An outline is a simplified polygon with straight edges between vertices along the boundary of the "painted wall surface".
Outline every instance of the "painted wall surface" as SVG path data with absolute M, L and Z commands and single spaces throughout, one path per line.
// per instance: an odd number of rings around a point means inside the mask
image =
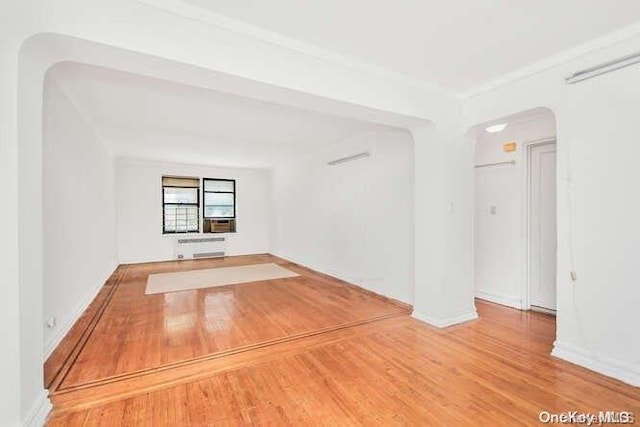
M 56 319 L 55 327 L 44 329 L 44 342 L 45 356 L 52 351 L 113 271 L 117 265 L 116 238 L 115 183 L 113 168 L 114 159 L 104 144 L 53 81 L 47 80 L 45 84 L 45 104 L 43 124 L 44 144 L 43 150 L 44 184 L 44 284 L 43 315 L 45 320 L 52 317 Z
M 557 336 L 553 354 L 635 385 L 640 385 L 640 345 L 634 325 L 640 324 L 640 313 L 637 309 L 640 293 L 636 278 L 637 260 L 640 253 L 640 201 L 632 189 L 640 179 L 637 160 L 640 156 L 640 147 L 637 143 L 637 106 L 640 102 L 640 91 L 637 82 L 640 77 L 640 67 L 634 66 L 573 85 L 564 84 L 564 77 L 576 71 L 637 51 L 640 47 L 640 38 L 635 37 L 478 96 L 468 101 L 465 108 L 470 126 L 541 106 L 551 107 L 557 118 L 557 203 L 558 223 Z M 572 269 L 576 271 L 578 281 L 572 282 L 569 274 Z
M 42 188 L 42 84 L 47 68 L 58 61 L 72 60 L 131 71 L 207 87 L 219 87 L 259 98 L 387 124 L 394 120 L 455 120 L 460 106 L 458 99 L 424 86 L 393 79 L 273 43 L 210 23 L 171 13 L 140 2 L 113 0 L 108 5 L 99 0 L 63 0 L 53 3 L 40 0 L 29 0 L 4 3 L 0 20 L 0 171 L 7 209 L 0 209 L 0 223 L 19 225 L 5 229 L 0 245 L 0 275 L 3 279 L 3 297 L 0 301 L 0 329 L 4 345 L 0 361 L 0 411 L 7 426 L 40 419 L 47 409 L 45 391 L 42 386 L 43 199 Z M 575 207 L 595 208 L 578 221 L 570 212 L 568 201 L 559 204 L 559 293 L 558 338 L 579 348 L 621 361 L 626 366 L 638 366 L 640 343 L 629 338 L 630 326 L 639 323 L 631 303 L 638 300 L 638 288 L 629 283 L 635 271 L 627 258 L 636 251 L 637 224 L 627 222 L 635 201 L 618 193 L 638 178 L 631 162 L 639 147 L 631 143 L 634 120 L 622 113 L 616 122 L 608 115 L 604 121 L 584 122 L 595 114 L 595 108 L 632 112 L 637 104 L 635 90 L 624 92 L 638 76 L 626 77 L 634 68 L 604 78 L 612 87 L 601 86 L 591 93 L 592 83 L 586 83 L 581 89 L 564 87 L 563 77 L 579 69 L 640 50 L 640 37 L 628 33 L 626 41 L 612 46 L 598 45 L 598 51 L 507 85 L 472 98 L 466 105 L 466 122 L 455 139 L 421 137 L 412 129 L 416 143 L 416 237 L 416 306 L 420 289 L 425 308 L 432 293 L 439 296 L 444 311 L 468 307 L 471 286 L 472 153 L 462 135 L 469 126 L 535 107 L 548 105 L 558 116 L 560 195 L 569 200 L 570 181 L 575 182 Z M 614 136 L 622 161 L 605 168 L 588 153 L 600 153 L 594 142 Z M 601 217 L 607 237 L 595 238 L 596 229 L 585 230 L 602 210 L 594 193 L 620 185 L 603 199 L 616 202 Z M 578 266 L 579 288 L 572 288 L 566 273 L 572 265 Z M 588 252 L 570 255 L 573 242 L 586 243 Z M 591 169 L 597 170 L 593 177 L 605 178 L 592 189 L 580 185 L 590 184 Z M 576 145 L 580 151 L 575 160 L 581 167 L 569 168 L 571 153 Z M 607 297 L 600 300 L 594 286 L 606 289 Z M 614 272 L 604 283 L 598 281 L 607 272 Z M 583 142 L 580 133 L 595 130 Z M 447 212 L 451 200 L 455 201 L 453 214 Z M 588 365 L 592 359 L 573 360 Z
M 118 255 L 121 263 L 131 263 L 170 260 L 174 258 L 174 240 L 185 235 L 162 235 L 162 200 L 161 179 L 162 175 L 232 179 L 236 179 L 236 233 L 223 233 L 227 240 L 227 250 L 229 255 L 255 254 L 268 252 L 269 244 L 269 205 L 271 190 L 271 179 L 269 170 L 260 169 L 221 168 L 206 166 L 171 164 L 120 158 L 116 162 L 116 177 L 118 240 Z
M 0 210 L 0 223 L 20 225 L 6 231 L 0 244 L 0 272 L 6 283 L 0 306 L 2 333 L 5 345 L 0 365 L 3 382 L 0 392 L 0 410 L 7 425 L 43 420 L 49 407 L 42 385 L 43 332 L 42 303 L 42 188 L 42 84 L 46 70 L 56 62 L 70 60 L 125 70 L 210 88 L 218 88 L 258 98 L 366 120 L 373 118 L 380 123 L 433 119 L 457 111 L 459 103 L 456 99 L 430 87 L 374 73 L 350 64 L 341 63 L 275 44 L 253 36 L 232 31 L 215 24 L 168 12 L 147 4 L 125 0 L 114 0 L 107 4 L 99 0 L 62 0 L 53 4 L 40 0 L 4 3 L 0 21 L 0 85 L 3 95 L 0 99 L 0 178 L 7 184 L 3 191 L 8 205 L 16 208 Z
M 407 131 L 391 130 L 362 136 L 340 144 L 314 156 L 274 169 L 271 253 L 361 286 L 383 295 L 408 303 L 413 303 L 413 143 L 411 135 Z M 333 166 L 326 165 L 328 161 L 370 150 L 371 157 Z
M 523 295 L 526 260 L 526 190 L 525 186 L 526 172 L 525 143 L 551 138 L 555 138 L 555 122 L 550 111 L 546 117 L 534 117 L 530 120 L 512 123 L 500 133 L 489 133 L 481 130 L 475 142 L 475 165 L 494 163 L 515 160 L 515 165 L 501 165 L 475 169 L 474 255 L 474 283 L 477 296 L 499 303 L 520 308 Z M 517 142 L 517 151 L 505 153 L 502 145 L 507 142 Z
M 414 183 L 415 223 L 415 300 L 413 317 L 439 327 L 444 327 L 477 318 L 473 295 L 473 276 L 472 267 L 473 245 L 473 143 L 461 130 L 460 123 L 447 122 L 432 126 L 412 129 L 415 150 L 414 159 L 415 176 Z

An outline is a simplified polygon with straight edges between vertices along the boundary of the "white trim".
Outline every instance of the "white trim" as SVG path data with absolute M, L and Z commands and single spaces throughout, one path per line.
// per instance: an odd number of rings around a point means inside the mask
M 324 274 L 356 286 L 373 293 L 399 302 L 405 304 L 413 306 L 414 302 L 411 300 L 406 300 L 395 295 L 383 292 L 379 289 L 366 283 L 366 279 L 360 279 L 348 275 L 344 275 L 336 271 L 318 266 L 288 255 L 280 255 L 277 251 L 269 250 L 269 254 L 312 270 L 319 273 Z
M 530 286 L 530 267 L 531 261 L 530 257 L 531 249 L 530 227 L 531 223 L 531 152 L 534 147 L 551 144 L 555 144 L 557 149 L 557 141 L 555 136 L 524 142 L 523 145 L 523 161 L 524 169 L 523 173 L 524 179 L 524 217 L 524 253 L 524 275 L 521 287 L 521 294 L 522 296 L 520 305 L 522 310 L 531 310 L 530 297 L 531 293 Z M 556 178 L 555 188 L 556 192 L 556 199 L 559 192 L 558 182 Z M 557 264 L 556 267 L 556 295 L 558 290 L 557 281 Z M 556 175 L 558 170 L 558 160 L 556 157 Z M 556 234 L 556 245 L 559 237 Z M 557 221 L 557 210 L 556 212 L 556 223 Z
M 359 71 L 389 81 L 412 87 L 416 87 L 450 97 L 458 97 L 455 93 L 435 84 L 407 75 L 407 74 L 354 59 L 303 41 L 241 21 L 186 2 L 182 0 L 139 0 L 137 2 L 153 7 L 190 19 L 210 24 L 241 35 L 252 37 L 261 41 L 322 60 L 337 65 Z
M 114 260 L 110 264 L 103 275 L 101 275 L 92 288 L 78 304 L 68 317 L 58 324 L 56 333 L 51 336 L 44 345 L 44 360 L 48 359 L 51 354 L 70 330 L 75 323 L 95 298 L 102 287 L 113 273 L 118 266 L 118 262 Z
M 391 81 L 406 85 L 419 87 L 463 100 L 469 99 L 503 86 L 513 83 L 559 65 L 566 63 L 590 53 L 629 39 L 640 33 L 640 24 L 634 24 L 541 60 L 512 72 L 507 73 L 467 91 L 455 91 L 400 72 L 354 59 L 348 56 L 339 54 L 330 50 L 267 30 L 255 25 L 249 24 L 186 2 L 182 0 L 139 0 L 137 2 L 153 7 L 190 19 L 201 21 L 236 33 L 255 38 L 261 41 L 304 54 L 338 65 L 353 69 Z
M 294 256 L 282 255 L 274 251 L 270 250 L 268 253 L 279 258 L 310 269 L 316 272 L 327 275 L 332 277 L 363 288 L 371 290 L 356 282 L 359 282 L 353 277 L 347 275 L 343 275 L 336 271 L 319 266 L 313 264 L 300 259 Z
M 555 316 L 557 315 L 557 311 L 555 310 L 542 307 L 539 307 L 534 305 L 530 305 L 530 310 L 535 312 L 547 314 Z
M 191 261 L 193 259 L 180 260 L 171 256 L 171 258 L 162 257 L 142 258 L 122 259 L 120 262 L 121 265 L 143 264 L 152 263 L 174 262 Z M 266 248 L 261 251 L 240 252 L 236 253 L 226 252 L 226 257 L 254 255 L 260 255 L 270 253 Z M 212 237 L 212 233 L 188 233 L 188 237 Z M 215 235 L 226 237 L 234 235 L 238 235 L 238 232 L 231 232 L 229 233 L 215 233 Z M 163 236 L 163 238 L 185 238 L 185 236 L 181 235 L 168 234 Z
M 412 317 L 418 320 L 422 321 L 439 328 L 444 328 L 455 325 L 461 323 L 473 320 L 478 318 L 478 313 L 475 310 L 458 315 L 441 318 L 428 315 L 414 311 L 412 313 Z
M 475 292 L 475 297 L 484 300 L 494 303 L 518 309 L 522 309 L 522 303 L 520 298 L 509 296 L 496 294 L 496 293 L 477 290 Z
M 556 357 L 581 366 L 604 375 L 617 379 L 636 387 L 640 387 L 640 365 L 627 362 L 624 362 L 607 357 L 569 343 L 559 342 L 556 340 L 551 354 Z
M 564 64 L 598 50 L 603 49 L 636 36 L 640 33 L 640 24 L 634 24 L 580 45 L 522 68 L 513 72 L 505 74 L 497 78 L 457 96 L 462 99 L 469 99 L 493 90 L 519 81 L 554 67 Z
M 48 415 L 52 408 L 52 405 L 49 399 L 47 390 L 43 389 L 37 399 L 32 406 L 21 424 L 26 427 L 42 427 L 45 425 L 46 419 Z

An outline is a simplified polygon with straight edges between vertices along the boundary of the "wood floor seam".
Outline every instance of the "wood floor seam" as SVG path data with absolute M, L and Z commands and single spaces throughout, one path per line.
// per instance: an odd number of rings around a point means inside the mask
M 372 323 L 396 317 L 407 316 L 407 312 L 396 313 L 365 319 L 360 321 L 343 324 L 325 329 L 313 331 L 306 333 L 292 336 L 288 336 L 281 339 L 260 343 L 250 346 L 231 350 L 219 353 L 215 353 L 173 364 L 163 365 L 153 368 L 133 372 L 118 376 L 110 377 L 101 380 L 68 387 L 60 387 L 49 395 L 53 396 L 97 386 L 118 381 L 137 377 L 161 371 L 169 370 L 178 367 L 233 355 L 286 342 L 299 340 L 305 338 L 365 324 Z
M 211 260 L 186 261 L 120 266 L 92 304 L 69 339 L 77 339 L 79 328 L 93 328 L 72 345 L 63 339 L 64 351 L 72 351 L 50 390 L 53 409 L 48 420 L 48 426 L 102 425 L 187 426 L 254 424 L 281 425 L 331 424 L 336 425 L 536 425 L 539 412 L 616 410 L 640 413 L 640 390 L 550 356 L 556 321 L 551 317 L 477 301 L 479 320 L 443 330 L 410 317 L 412 307 L 268 254 Z M 274 262 L 298 273 L 300 277 L 144 296 L 148 274 L 250 264 Z
M 84 346 L 89 339 L 107 308 L 121 281 L 125 275 L 128 267 L 126 266 L 118 266 L 115 271 L 116 276 L 113 284 L 103 303 L 99 306 L 95 314 L 90 321 L 87 329 L 83 331 L 81 335 L 59 370 L 55 375 L 49 386 L 50 395 L 59 389 L 79 354 L 81 353 Z
M 226 358 L 231 358 L 239 356 L 245 356 L 246 361 L 214 370 L 204 369 L 194 374 L 180 374 L 162 378 L 162 384 L 142 385 L 138 384 L 147 377 L 152 377 L 162 372 L 151 372 L 135 377 L 121 379 L 120 381 L 129 383 L 138 382 L 136 390 L 129 390 L 123 395 L 130 397 L 170 387 L 219 374 L 226 371 L 231 371 L 268 362 L 274 358 L 302 353 L 319 346 L 332 345 L 341 341 L 350 339 L 356 336 L 374 334 L 379 333 L 384 330 L 392 330 L 402 326 L 397 321 L 411 320 L 406 314 L 397 316 L 393 316 L 343 328 L 311 335 L 295 340 L 287 341 L 264 347 L 253 349 L 247 352 L 238 353 L 215 359 L 201 360 L 190 365 L 205 364 L 215 362 L 220 362 L 224 363 Z M 56 415 L 66 412 L 93 407 L 105 402 L 122 398 L 122 392 L 117 396 L 103 394 L 103 397 L 89 399 L 70 399 L 70 395 L 92 391 L 100 388 L 115 386 L 114 381 L 74 390 L 67 390 L 53 395 Z M 334 337 L 330 334 L 365 326 L 368 329 L 344 336 Z M 307 343 L 294 347 L 296 341 L 307 339 L 315 339 L 316 336 L 322 336 L 321 342 Z M 290 348 L 272 350 L 268 347 L 276 347 L 280 345 L 288 345 L 292 347 Z M 257 351 L 268 353 L 255 358 L 251 358 L 251 352 L 255 355 Z M 379 322 L 395 322 L 385 324 L 382 328 L 373 326 Z M 184 365 L 178 368 L 186 368 L 190 366 Z

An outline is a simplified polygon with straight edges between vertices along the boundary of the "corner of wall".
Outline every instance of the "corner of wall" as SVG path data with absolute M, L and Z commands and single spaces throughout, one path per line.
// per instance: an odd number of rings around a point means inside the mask
M 477 311 L 474 308 L 474 310 L 454 316 L 444 317 L 437 317 L 418 312 L 414 310 L 412 314 L 412 317 L 418 320 L 439 328 L 444 328 L 477 319 L 478 317 Z
M 59 323 L 58 331 L 47 340 L 44 344 L 44 360 L 48 359 L 52 353 L 71 329 L 75 323 L 95 298 L 102 287 L 113 273 L 120 263 L 114 258 L 110 263 L 106 270 L 87 293 L 76 306 L 66 319 Z
M 564 342 L 560 342 L 555 340 L 551 355 L 569 362 L 583 367 L 599 373 L 619 380 L 636 387 L 640 387 L 640 365 L 624 362 L 600 355 L 596 353 L 575 345 Z
M 48 397 L 48 391 L 43 389 L 40 394 L 23 420 L 22 425 L 26 427 L 41 427 L 45 425 L 47 417 L 52 409 L 52 405 Z
M 518 297 L 516 297 L 498 294 L 491 292 L 476 290 L 475 295 L 476 298 L 505 306 L 510 307 L 521 310 L 522 308 L 522 300 Z

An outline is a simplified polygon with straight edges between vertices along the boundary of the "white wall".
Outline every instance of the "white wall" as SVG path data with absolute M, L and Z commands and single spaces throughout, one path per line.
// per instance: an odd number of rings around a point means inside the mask
M 547 106 L 555 112 L 557 123 L 557 208 L 558 218 L 557 335 L 553 354 L 635 385 L 640 386 L 640 342 L 637 338 L 636 325 L 640 324 L 640 313 L 637 308 L 640 297 L 637 275 L 637 262 L 640 255 L 640 200 L 636 195 L 635 186 L 640 180 L 637 107 L 640 103 L 640 67 L 634 66 L 573 85 L 564 84 L 564 77 L 585 68 L 638 51 L 640 47 L 640 37 L 634 37 L 480 95 L 468 101 L 465 108 L 469 126 L 485 122 L 540 106 Z M 573 269 L 577 274 L 577 281 L 573 282 L 568 273 Z
M 389 79 L 346 64 L 342 64 L 202 22 L 131 1 L 59 0 L 54 7 L 41 0 L 5 3 L 0 18 L 0 169 L 6 203 L 19 208 L 0 210 L 0 223 L 20 225 L 6 230 L 0 243 L 0 276 L 4 279 L 3 297 L 0 301 L 0 330 L 4 345 L 0 360 L 0 411 L 6 424 L 14 425 L 46 415 L 46 393 L 42 387 L 42 259 L 42 127 L 42 83 L 45 70 L 58 60 L 74 60 L 203 85 L 214 81 L 226 88 L 232 76 L 237 77 L 234 89 L 248 87 L 264 98 L 307 105 L 299 98 L 317 94 L 315 107 L 347 116 L 358 106 L 360 117 L 411 117 L 429 120 L 452 119 L 458 110 L 458 100 L 421 87 Z M 635 272 L 628 256 L 638 252 L 635 242 L 637 226 L 625 217 L 635 210 L 618 208 L 606 212 L 603 220 L 616 231 L 592 253 L 575 258 L 577 263 L 599 269 L 597 277 L 579 268 L 579 287 L 574 294 L 581 318 L 594 315 L 582 329 L 598 333 L 581 338 L 567 275 L 570 264 L 568 230 L 574 226 L 588 237 L 593 237 L 594 230 L 583 231 L 589 221 L 570 224 L 567 203 L 559 207 L 559 272 L 563 280 L 559 287 L 559 304 L 567 308 L 558 317 L 558 337 L 579 346 L 635 365 L 640 358 L 639 342 L 628 337 L 639 318 L 630 306 L 639 296 L 628 284 Z M 604 176 L 604 185 L 625 178 L 619 189 L 628 188 L 626 178 L 638 180 L 632 162 L 639 146 L 632 143 L 636 119 L 621 115 L 622 127 L 609 117 L 605 122 L 583 123 L 594 104 L 612 111 L 634 111 L 637 101 L 629 99 L 623 88 L 633 86 L 633 78 L 613 77 L 619 101 L 605 87 L 597 94 L 586 93 L 587 105 L 562 84 L 563 77 L 581 67 L 640 50 L 640 37 L 628 33 L 626 43 L 598 50 L 564 66 L 559 66 L 479 96 L 467 103 L 467 123 L 459 129 L 461 135 L 468 126 L 539 106 L 550 106 L 558 115 L 559 183 L 567 177 L 568 150 L 563 147 L 562 140 L 580 142 L 581 125 L 588 133 L 594 125 L 599 131 L 586 139 L 601 139 L 611 128 L 613 137 L 625 137 L 623 146 L 616 138 L 617 147 L 627 155 L 608 178 L 602 170 L 593 178 Z M 466 167 L 467 156 L 458 145 L 459 157 L 446 157 L 441 149 L 436 153 L 425 145 L 423 153 L 416 153 L 416 165 L 424 173 L 416 178 L 416 270 L 416 289 L 444 291 L 455 281 L 457 291 L 446 296 L 447 302 L 465 300 L 471 272 L 470 260 L 472 204 L 472 170 Z M 456 167 L 434 182 L 422 180 L 431 176 L 428 167 L 440 163 Z M 436 255 L 437 246 L 447 248 L 439 257 L 447 263 L 441 270 L 426 255 Z M 610 294 L 602 301 L 594 294 L 579 289 L 600 286 Z M 633 203 L 614 191 L 616 207 Z M 592 210 L 591 219 L 602 209 L 590 199 Z M 446 214 L 450 199 L 456 201 L 453 215 Z M 612 254 L 598 248 L 612 243 L 616 249 Z M 603 283 L 598 281 L 608 270 L 615 274 Z M 151 60 L 151 66 L 135 60 L 141 56 Z M 435 221 L 424 221 L 422 214 L 430 215 Z M 266 84 L 257 89 L 255 82 L 269 83 L 270 92 Z M 575 185 L 590 184 L 584 179 Z M 445 267 L 451 277 L 443 277 Z M 199 68 L 184 68 L 186 63 Z M 608 261 L 601 264 L 598 255 Z
M 362 286 L 373 291 L 404 302 L 413 303 L 413 142 L 407 131 L 391 130 L 358 137 L 300 161 L 274 169 L 273 214 L 271 252 L 277 255 L 309 267 Z M 371 157 L 334 166 L 327 165 L 327 161 L 358 153 L 370 150 Z
M 498 133 L 489 133 L 480 128 L 475 144 L 475 165 L 515 160 L 516 165 L 502 165 L 475 169 L 474 257 L 474 283 L 477 296 L 495 302 L 520 308 L 523 296 L 523 282 L 525 278 L 526 254 L 525 238 L 526 226 L 526 189 L 524 185 L 527 167 L 525 163 L 525 143 L 547 139 L 555 137 L 555 122 L 552 112 L 545 114 L 538 113 L 530 119 L 523 118 L 508 125 L 506 129 Z M 509 153 L 504 152 L 503 144 L 507 142 L 517 142 L 517 151 Z M 490 209 L 495 206 L 495 214 L 491 214 Z
M 114 160 L 107 148 L 52 79 L 46 79 L 44 93 L 43 146 L 44 190 L 44 286 L 43 315 L 45 320 L 53 317 L 57 320 L 55 328 L 44 328 L 44 341 L 45 357 L 53 350 L 113 271 L 117 265 Z
M 477 318 L 473 295 L 473 274 L 472 270 L 473 242 L 473 146 L 471 140 L 465 136 L 460 123 L 454 121 L 421 128 L 412 129 L 415 151 L 414 159 L 415 175 L 414 181 L 415 249 L 415 300 L 413 317 L 439 327 L 445 327 Z
M 271 190 L 271 178 L 270 171 L 262 169 L 223 168 L 207 166 L 172 164 L 122 158 L 116 160 L 116 170 L 118 241 L 118 255 L 121 263 L 132 263 L 158 261 L 174 259 L 173 246 L 176 239 L 185 235 L 162 235 L 162 204 L 161 177 L 165 175 L 232 179 L 236 179 L 236 233 L 223 233 L 227 238 L 227 255 L 237 255 L 267 253 L 269 246 L 269 205 Z
M 58 61 L 71 60 L 136 72 L 207 87 L 226 89 L 263 99 L 364 119 L 374 117 L 381 123 L 390 118 L 405 122 L 407 118 L 432 119 L 458 112 L 459 100 L 424 86 L 374 73 L 369 69 L 302 52 L 295 48 L 275 45 L 272 41 L 228 30 L 213 22 L 203 22 L 161 10 L 147 4 L 125 0 L 113 0 L 107 5 L 101 0 L 60 0 L 53 7 L 41 0 L 5 3 L 0 18 L 0 86 L 3 95 L 0 99 L 0 176 L 5 184 L 6 201 L 18 208 L 0 210 L 0 223 L 17 224 L 25 217 L 30 225 L 7 230 L 0 242 L 0 272 L 6 284 L 0 306 L 4 350 L 0 359 L 0 372 L 4 381 L 0 391 L 0 412 L 8 425 L 41 420 L 48 408 L 45 390 L 42 386 L 42 263 L 40 256 L 43 246 L 40 225 L 42 221 L 42 102 L 41 89 L 45 70 Z

